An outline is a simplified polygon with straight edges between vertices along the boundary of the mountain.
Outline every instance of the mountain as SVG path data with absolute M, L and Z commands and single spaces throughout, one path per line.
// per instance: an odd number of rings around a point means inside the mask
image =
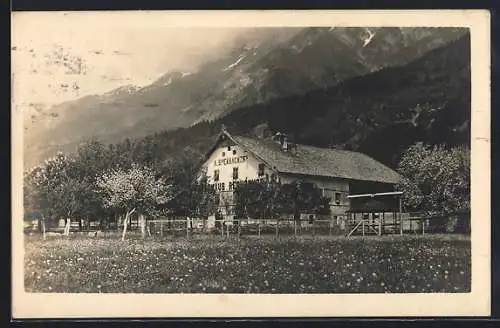
M 168 72 L 153 83 L 143 88 L 128 86 L 103 95 L 89 96 L 44 110 L 38 121 L 27 126 L 25 141 L 25 159 L 35 161 L 53 153 L 59 149 L 71 151 L 81 140 L 96 137 L 105 142 L 117 142 L 126 137 L 140 137 L 164 130 L 186 127 L 208 120 L 214 120 L 239 109 L 295 95 L 303 95 L 313 90 L 324 90 L 350 79 L 381 70 L 387 67 L 404 65 L 434 49 L 441 47 L 465 34 L 466 29 L 442 28 L 325 28 L 280 29 L 260 29 L 236 40 L 232 47 L 218 58 L 201 64 L 196 70 L 188 72 Z
M 333 86 L 347 79 L 376 71 L 389 66 L 403 65 L 438 47 L 458 38 L 466 33 L 466 29 L 416 28 L 366 28 L 339 27 L 335 28 L 307 28 L 300 31 L 286 42 L 276 44 L 273 49 L 264 56 L 254 58 L 250 66 L 240 67 L 237 73 L 240 83 L 226 88 L 221 92 L 225 95 L 224 103 L 204 102 L 203 106 L 196 106 L 202 115 L 196 122 L 214 119 L 235 108 L 266 102 L 271 99 L 306 93 L 311 90 Z
M 362 151 L 385 163 L 394 167 L 400 151 L 417 141 L 435 144 L 442 143 L 450 145 L 468 144 L 470 140 L 470 36 L 467 34 L 459 39 L 429 52 L 422 57 L 404 66 L 386 68 L 370 74 L 353 78 L 333 87 L 311 91 L 304 95 L 298 95 L 236 110 L 221 119 L 219 122 L 240 133 L 250 133 L 255 126 L 264 123 L 273 131 L 288 132 L 296 142 L 325 147 L 338 147 Z

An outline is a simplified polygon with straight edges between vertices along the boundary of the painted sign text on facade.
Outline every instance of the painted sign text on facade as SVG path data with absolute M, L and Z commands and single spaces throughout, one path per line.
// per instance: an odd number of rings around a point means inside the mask
M 248 158 L 247 154 L 242 156 L 222 159 L 218 159 L 214 161 L 214 166 L 228 165 L 233 164 L 237 164 L 245 162 Z

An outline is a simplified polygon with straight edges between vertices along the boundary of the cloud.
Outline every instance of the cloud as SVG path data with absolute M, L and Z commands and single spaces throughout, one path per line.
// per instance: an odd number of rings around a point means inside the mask
M 87 21 L 84 16 L 62 15 L 55 15 L 46 21 L 22 19 L 14 19 L 12 37 L 12 53 L 14 81 L 14 101 L 18 103 L 40 102 L 54 104 L 90 94 L 101 94 L 124 84 L 144 85 L 150 83 L 167 71 L 177 69 L 187 71 L 194 69 L 200 62 L 214 56 L 217 52 L 245 30 L 241 28 L 192 28 L 172 27 L 150 24 L 143 27 L 115 19 L 113 23 L 103 20 Z M 77 86 L 77 88 L 65 88 L 60 85 Z

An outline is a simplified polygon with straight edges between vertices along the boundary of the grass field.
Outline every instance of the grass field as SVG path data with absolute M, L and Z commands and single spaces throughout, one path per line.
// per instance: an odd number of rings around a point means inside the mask
M 227 241 L 213 237 L 187 240 L 131 239 L 123 242 L 115 238 L 94 239 L 82 237 L 60 238 L 41 240 L 39 236 L 25 237 L 25 288 L 27 292 L 178 293 L 206 292 L 217 293 L 328 293 L 469 292 L 471 275 L 470 239 L 462 236 L 429 236 L 337 237 L 325 237 L 276 240 L 270 236 Z

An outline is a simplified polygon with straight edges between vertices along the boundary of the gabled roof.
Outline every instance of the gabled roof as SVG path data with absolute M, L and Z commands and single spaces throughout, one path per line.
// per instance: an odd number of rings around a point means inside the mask
M 222 133 L 230 139 L 255 155 L 277 171 L 283 173 L 314 176 L 341 178 L 364 181 L 369 181 L 395 184 L 400 181 L 401 177 L 398 173 L 367 155 L 358 152 L 342 150 L 315 147 L 298 144 L 296 150 L 292 152 L 287 152 L 283 151 L 278 143 L 272 140 L 239 136 L 233 136 L 223 129 Z

